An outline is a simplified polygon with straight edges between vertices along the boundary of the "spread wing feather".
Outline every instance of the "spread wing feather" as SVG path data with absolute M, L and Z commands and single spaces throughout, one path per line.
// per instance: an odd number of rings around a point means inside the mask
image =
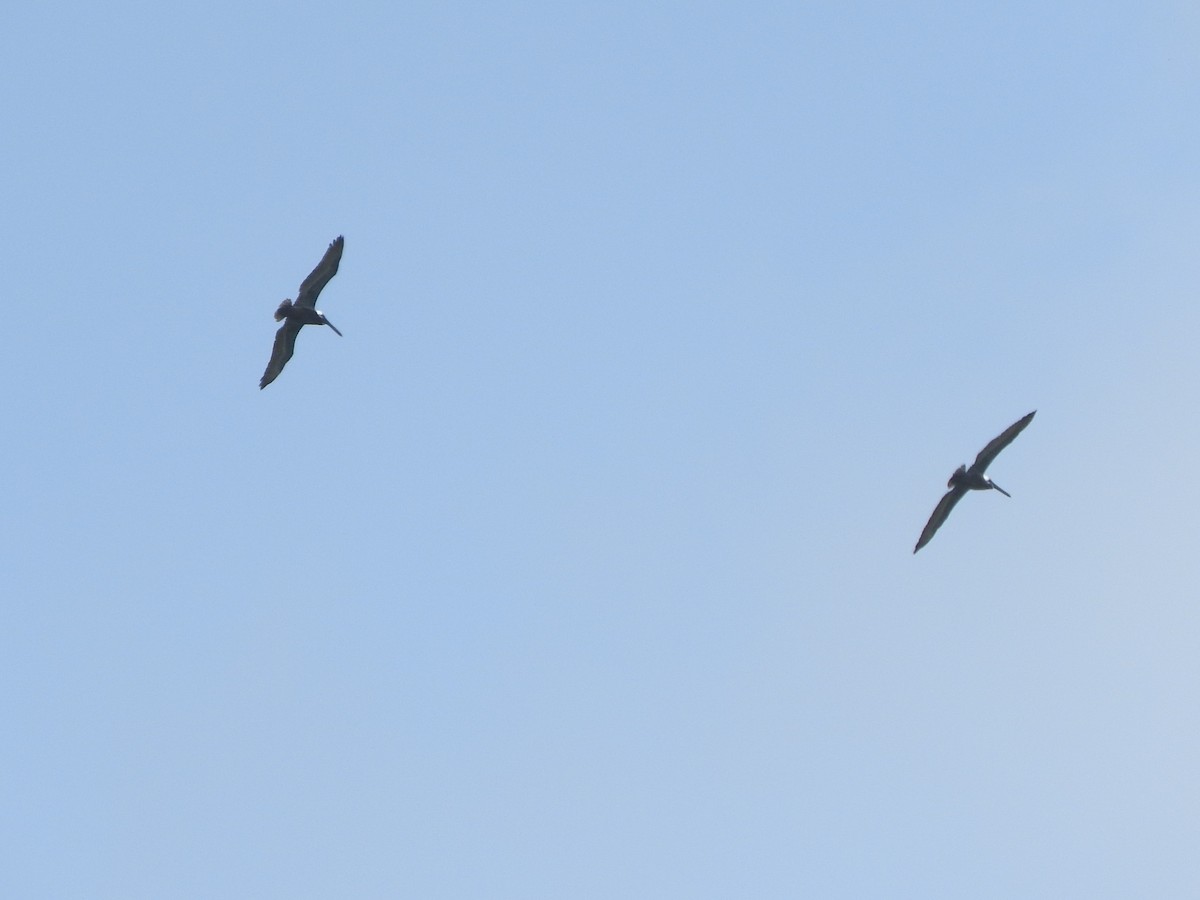
M 303 326 L 289 318 L 277 331 L 270 360 L 260 381 L 260 390 L 275 380 L 294 353 L 294 348 L 297 335 Z
M 1000 452 L 1012 442 L 1015 438 L 1032 420 L 1037 410 L 1031 412 L 1013 424 L 986 445 L 977 456 L 971 468 L 972 473 L 982 475 L 990 464 Z
M 344 240 L 343 236 L 338 236 L 330 245 L 320 262 L 302 283 L 295 302 L 296 306 L 314 308 L 319 294 L 337 272 L 344 246 Z
M 961 486 L 956 486 L 948 491 L 939 501 L 922 532 L 913 552 L 914 554 L 929 542 L 955 506 L 968 489 Z

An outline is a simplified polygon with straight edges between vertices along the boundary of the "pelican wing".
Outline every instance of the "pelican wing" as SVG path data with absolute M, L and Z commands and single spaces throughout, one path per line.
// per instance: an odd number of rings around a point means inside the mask
M 296 338 L 303 325 L 289 318 L 277 331 L 270 360 L 260 382 L 260 390 L 275 380 L 293 355 Z
M 343 236 L 338 236 L 330 245 L 321 261 L 302 283 L 295 301 L 296 306 L 314 308 L 319 294 L 337 272 L 344 246 L 344 240 Z
M 923 530 L 913 552 L 914 554 L 929 542 L 946 519 L 956 504 L 967 492 L 967 488 L 960 485 L 949 490 L 939 501 Z
M 971 468 L 971 473 L 982 475 L 990 464 L 1000 452 L 1012 442 L 1015 438 L 1032 420 L 1037 410 L 1031 412 L 1010 426 L 998 436 L 988 443 L 985 447 L 977 456 Z

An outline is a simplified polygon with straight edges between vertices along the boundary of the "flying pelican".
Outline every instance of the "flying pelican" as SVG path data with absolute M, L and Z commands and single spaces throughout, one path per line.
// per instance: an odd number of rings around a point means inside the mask
M 344 245 L 344 237 L 338 236 L 330 245 L 323 258 L 301 285 L 296 300 L 286 299 L 281 302 L 274 315 L 276 321 L 287 320 L 277 331 L 270 360 L 260 382 L 260 390 L 276 379 L 292 356 L 297 335 L 304 325 L 327 325 L 341 337 L 341 332 L 314 306 L 321 291 L 337 272 Z
M 928 521 L 914 549 L 914 554 L 929 542 L 962 497 L 970 490 L 983 490 L 994 489 L 1008 497 L 1012 497 L 984 474 L 988 466 L 995 458 L 1034 418 L 1036 409 L 1013 424 L 991 441 L 979 453 L 969 470 L 962 464 L 951 476 L 947 485 L 950 489 L 940 500 Z

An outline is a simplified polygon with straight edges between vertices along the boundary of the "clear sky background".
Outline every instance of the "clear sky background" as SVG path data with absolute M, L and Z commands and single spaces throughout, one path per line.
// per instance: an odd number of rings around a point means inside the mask
M 15 898 L 1087 898 L 1200 896 L 1200 485 L 1193 474 L 1200 447 L 1200 14 L 1193 3 L 116 3 L 13 5 L 0 32 L 4 434 L 0 554 L 0 896 Z M 306 328 L 286 372 L 260 393 L 280 299 L 290 297 L 338 233 L 346 254 L 320 305 L 346 335 Z M 920 555 L 911 550 L 951 471 L 1031 409 L 1039 415 L 990 471 L 1014 497 L 972 493 Z

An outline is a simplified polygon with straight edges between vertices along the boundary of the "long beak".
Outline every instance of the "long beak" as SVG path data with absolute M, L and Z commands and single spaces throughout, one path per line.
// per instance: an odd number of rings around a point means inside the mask
M 990 482 L 992 488 L 998 491 L 1007 497 L 1011 498 L 1011 495 L 1009 493 L 993 482 Z
M 328 319 L 328 318 L 323 316 L 324 322 L 327 325 L 339 336 L 342 336 L 342 334 Z

